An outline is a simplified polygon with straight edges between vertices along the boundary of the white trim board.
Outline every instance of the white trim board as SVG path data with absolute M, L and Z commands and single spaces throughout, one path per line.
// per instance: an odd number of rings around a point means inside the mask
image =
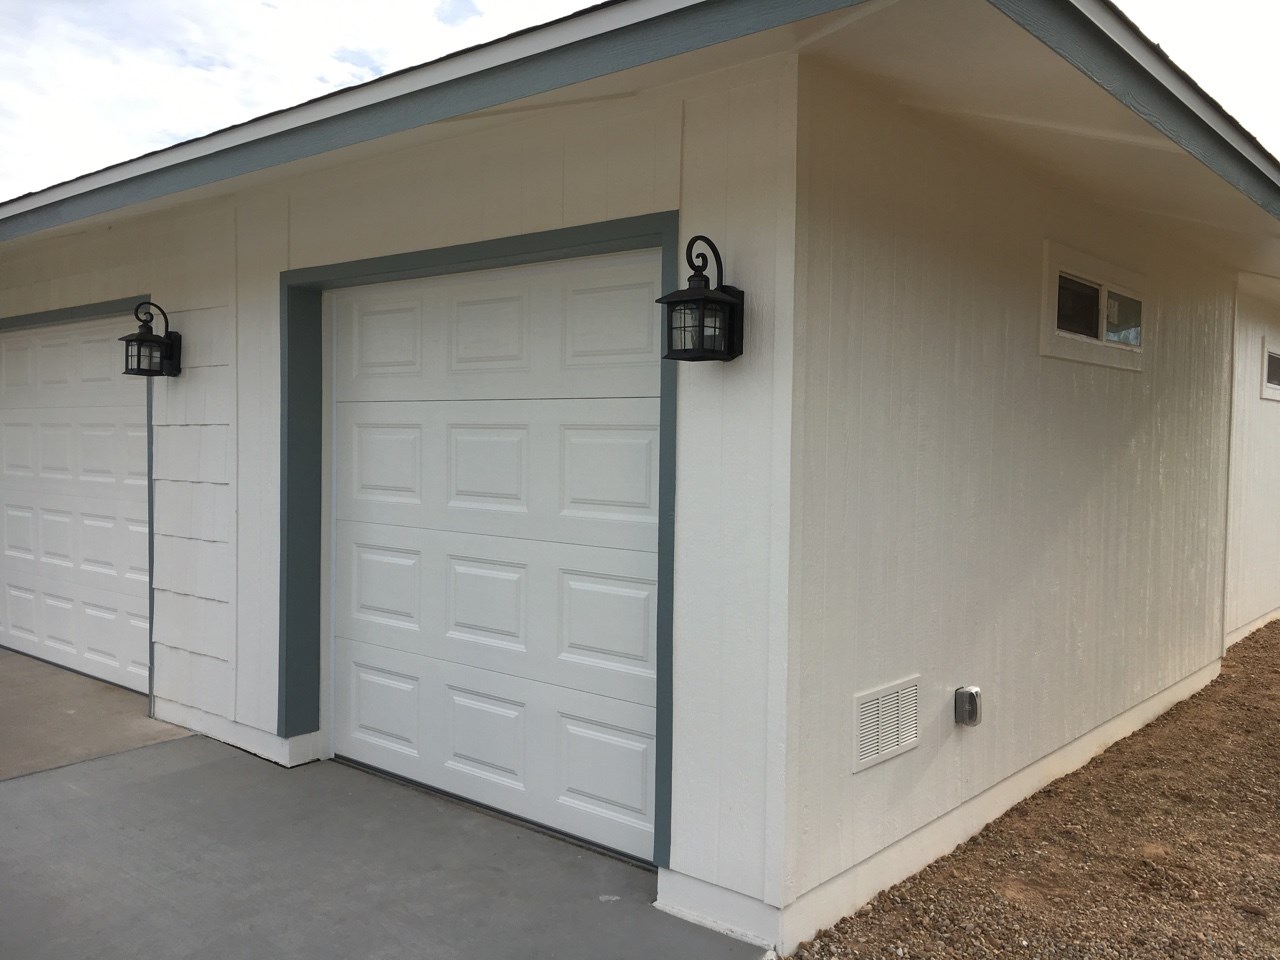
M 1246 638 L 1257 630 L 1262 628 L 1274 621 L 1280 619 L 1280 607 L 1277 608 L 1254 619 L 1242 625 L 1227 631 L 1224 640 L 1224 649 Z
M 326 757 L 324 742 L 320 732 L 284 739 L 249 726 L 183 704 L 157 697 L 155 701 L 154 715 L 156 719 L 175 724 L 226 743 L 283 766 L 293 767 Z

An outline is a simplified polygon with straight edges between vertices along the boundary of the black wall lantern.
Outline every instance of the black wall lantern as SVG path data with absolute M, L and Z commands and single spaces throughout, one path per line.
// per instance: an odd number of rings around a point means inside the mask
M 134 307 L 134 315 L 140 324 L 138 332 L 119 338 L 125 345 L 125 374 L 150 377 L 159 376 L 177 376 L 181 371 L 181 334 L 170 331 L 167 313 L 152 301 L 143 301 Z M 164 335 L 159 335 L 152 331 L 154 316 L 152 309 L 159 312 L 164 321 Z
M 666 308 L 667 349 L 663 359 L 682 360 L 730 360 L 742 354 L 744 293 L 740 289 L 723 284 L 723 264 L 718 250 L 712 241 L 705 236 L 697 235 L 690 239 L 686 248 L 686 260 L 693 273 L 688 279 L 688 287 L 668 294 L 656 300 Z M 705 271 L 708 264 L 707 254 L 699 252 L 695 257 L 694 247 L 699 241 L 708 247 L 715 262 L 717 275 L 717 286 L 712 289 Z

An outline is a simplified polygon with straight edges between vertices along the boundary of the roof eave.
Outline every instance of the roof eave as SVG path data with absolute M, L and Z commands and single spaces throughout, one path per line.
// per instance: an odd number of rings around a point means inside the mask
M 443 120 L 464 115 L 862 3 L 857 0 L 630 0 L 602 4 L 567 18 L 157 152 L 0 205 L 0 242 Z M 1276 218 L 1280 219 L 1280 164 L 1107 0 L 988 0 L 992 4 Z
M 1110 0 L 988 0 L 992 4 L 1128 107 L 1271 215 L 1280 220 L 1280 162 L 1132 23 Z

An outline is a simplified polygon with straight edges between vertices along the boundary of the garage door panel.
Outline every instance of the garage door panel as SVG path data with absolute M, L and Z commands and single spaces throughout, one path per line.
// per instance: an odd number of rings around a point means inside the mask
M 586 266 L 579 264 L 561 274 L 565 298 L 563 367 L 576 372 L 589 367 L 645 367 L 661 357 L 661 310 L 655 310 L 655 300 L 662 295 L 659 276 L 651 275 L 637 280 L 629 262 L 624 261 Z
M 6 569 L 3 584 L 4 646 L 135 689 L 146 689 L 148 669 L 148 616 L 145 596 L 130 596 L 67 582 L 64 578 L 16 574 Z
M 70 585 L 83 586 L 135 595 L 145 590 L 148 579 L 148 541 L 145 503 L 132 504 L 111 500 L 77 498 L 52 494 L 34 495 L 6 492 L 3 507 L 4 570 L 15 575 L 52 577 Z
M 348 686 L 348 696 L 342 701 L 349 705 L 350 713 L 345 723 L 339 722 L 339 729 L 346 731 L 350 739 L 362 741 L 384 755 L 381 766 L 410 775 L 417 771 L 409 761 L 420 759 L 419 735 L 422 728 L 420 706 L 421 665 L 406 658 L 374 649 L 371 657 L 360 653 L 361 647 L 353 645 L 348 675 L 340 680 Z
M 586 688 L 621 699 L 653 705 L 656 670 L 656 559 L 654 554 L 339 521 L 335 529 L 336 578 L 335 633 L 413 654 L 421 654 L 571 688 Z
M 448 337 L 446 376 L 456 381 L 453 389 L 463 396 L 473 395 L 478 385 L 483 391 L 480 396 L 491 396 L 486 384 L 498 377 L 511 383 L 529 380 L 534 355 L 542 345 L 534 342 L 535 314 L 546 315 L 549 307 L 546 285 L 526 271 L 520 271 L 521 276 L 509 280 L 475 277 L 459 281 L 448 279 L 437 281 L 436 299 L 427 301 L 428 318 L 433 315 L 445 317 Z M 477 374 L 484 378 L 476 384 Z
M 34 383 L 34 362 L 35 344 L 33 336 L 9 335 L 0 345 L 0 391 L 6 402 L 6 407 L 14 406 L 19 401 L 28 399 L 27 393 Z
M 338 330 L 335 387 L 337 400 L 443 400 L 642 396 L 654 394 L 661 349 L 661 314 L 654 300 L 662 295 L 660 257 L 646 250 L 556 264 L 538 264 L 339 291 L 330 298 Z
M 147 589 L 149 576 L 147 502 L 147 429 L 144 385 L 119 373 L 118 338 L 123 321 L 107 320 L 0 334 L 0 521 L 3 525 L 0 571 L 6 615 L 0 644 L 139 690 L 147 688 L 148 662 Z
M 574 401 L 426 403 L 339 403 L 336 434 L 353 455 L 339 468 L 334 513 L 340 519 L 644 550 L 656 549 L 659 413 L 657 399 L 617 399 L 586 402 Z
M 653 815 L 654 738 L 651 726 L 639 730 L 617 717 L 611 722 L 562 710 L 557 714 L 560 761 L 556 803 L 620 825 L 652 831 Z
M 660 255 L 645 251 L 344 290 L 325 295 L 334 326 L 334 704 L 336 752 L 593 841 L 649 859 L 653 843 L 657 629 L 657 538 L 660 414 Z
M 3 475 L 0 480 L 6 490 L 48 491 L 66 495 L 115 498 L 139 502 L 146 501 L 146 437 L 145 408 L 96 407 L 71 407 L 39 411 L 6 409 L 0 413 L 0 428 L 3 432 Z
M 409 528 L 389 527 L 378 528 L 340 524 L 338 530 L 336 573 L 339 593 L 336 615 L 336 630 L 348 637 L 365 637 L 388 646 L 394 646 L 413 652 L 426 652 L 427 625 L 433 618 L 430 611 L 424 611 L 424 598 L 429 598 L 432 585 L 440 579 L 435 571 L 425 569 L 426 537 L 423 532 Z
M 0 342 L 0 401 L 6 411 L 21 408 L 57 408 L 107 406 L 136 406 L 143 395 L 139 383 L 122 378 L 118 336 L 136 322 L 131 317 L 34 328 L 5 334 Z
M 642 702 L 649 702 L 656 672 L 656 648 L 657 590 L 656 565 L 647 565 L 645 574 L 613 572 L 590 571 L 585 569 L 559 569 L 558 597 L 560 612 L 556 654 L 562 673 L 575 679 L 577 685 L 589 683 L 594 688 L 636 688 L 645 695 Z M 642 699 L 633 693 L 627 699 Z
M 346 674 L 336 679 L 348 695 L 337 698 L 335 750 L 396 773 L 638 856 L 651 858 L 653 841 L 654 709 L 576 690 L 565 690 L 522 678 L 339 638 L 336 644 Z
M 449 662 L 430 669 L 437 682 L 426 689 L 441 700 L 437 707 L 442 735 L 429 755 L 427 782 L 538 822 L 644 858 L 652 858 L 653 835 L 654 709 Z

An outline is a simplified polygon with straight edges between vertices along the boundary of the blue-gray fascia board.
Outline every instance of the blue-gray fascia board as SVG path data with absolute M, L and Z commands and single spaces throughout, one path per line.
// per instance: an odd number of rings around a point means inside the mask
M 863 3 L 867 0 L 712 0 L 459 78 L 346 112 L 56 201 L 0 220 L 0 242 L 133 205 L 522 99 Z
M 1088 13 L 1069 0 L 988 0 L 991 4 L 1179 146 L 1274 217 L 1280 218 L 1280 166 L 1272 159 L 1270 172 L 1263 169 L 1210 123 L 1203 114 L 1192 107 L 1113 38 Z M 1221 113 L 1222 118 L 1261 153 L 1267 153 L 1243 127 L 1214 105 L 1207 108 Z M 1156 47 L 1153 52 L 1167 63 L 1169 71 L 1195 88 L 1209 105 L 1209 97 Z M 1128 19 L 1107 0 L 1103 2 L 1128 25 Z

